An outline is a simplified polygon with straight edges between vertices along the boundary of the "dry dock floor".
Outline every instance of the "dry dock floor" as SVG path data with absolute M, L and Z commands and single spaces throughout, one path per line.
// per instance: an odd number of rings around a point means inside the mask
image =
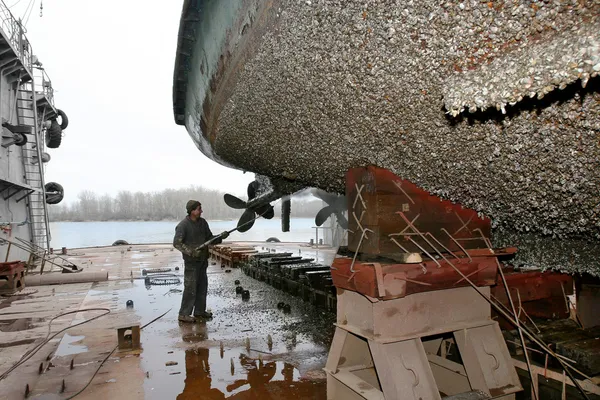
M 0 399 L 23 399 L 28 385 L 30 398 L 68 399 L 90 384 L 76 399 L 283 399 L 291 398 L 326 399 L 326 383 L 323 369 L 333 332 L 334 313 L 325 312 L 245 275 L 238 268 L 228 272 L 216 263 L 209 263 L 208 307 L 215 315 L 211 321 L 192 324 L 179 323 L 177 319 L 183 285 L 183 264 L 180 253 L 169 244 L 159 244 L 73 249 L 69 249 L 67 259 L 87 271 L 108 270 L 109 280 L 104 282 L 26 287 L 22 296 L 0 297 L 0 374 L 4 374 L 25 355 L 29 358 L 0 381 Z M 264 243 L 252 242 L 247 245 L 293 252 L 325 264 L 334 258 L 334 250 L 326 248 L 317 249 L 304 244 Z M 141 330 L 141 350 L 125 351 L 117 349 L 117 328 L 138 324 L 142 327 L 164 313 L 165 315 Z M 147 286 L 142 273 L 143 268 L 167 268 L 181 280 L 179 284 Z M 235 292 L 235 279 L 250 292 L 250 300 L 244 301 Z M 292 311 L 287 315 L 276 307 L 279 302 L 290 303 Z M 54 333 L 97 316 L 101 317 L 69 329 L 52 338 Z M 33 354 L 28 353 L 50 337 L 49 341 Z M 128 300 L 133 300 L 133 308 L 125 307 Z M 267 342 L 270 334 L 273 346 Z

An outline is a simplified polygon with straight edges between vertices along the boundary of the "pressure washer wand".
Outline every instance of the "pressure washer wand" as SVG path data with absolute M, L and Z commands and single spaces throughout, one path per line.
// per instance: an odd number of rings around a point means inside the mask
M 263 215 L 261 214 L 241 224 L 230 230 L 226 231 L 228 235 L 229 234 L 237 230 L 238 230 L 244 226 L 249 224 L 253 222 L 257 219 Z M 197 249 L 203 248 L 207 246 L 215 240 L 219 238 L 221 238 L 222 234 L 220 234 L 212 238 L 198 247 Z

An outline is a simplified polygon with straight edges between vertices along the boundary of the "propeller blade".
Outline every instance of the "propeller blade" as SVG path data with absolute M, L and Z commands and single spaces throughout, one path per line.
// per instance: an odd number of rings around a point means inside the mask
M 239 233 L 240 232 L 245 232 L 247 231 L 253 226 L 255 217 L 255 213 L 254 211 L 250 209 L 246 209 L 240 218 L 237 225 Z
M 345 196 L 339 196 L 332 204 L 336 210 L 342 210 L 346 211 L 347 207 L 347 203 L 346 198 Z
M 237 209 L 245 209 L 247 206 L 246 202 L 242 200 L 235 196 L 229 194 L 225 194 L 224 196 L 224 200 L 227 205 L 232 208 Z
M 259 187 L 259 183 L 255 180 L 250 183 L 247 188 L 248 201 L 249 201 L 255 197 L 256 197 L 256 192 Z
M 336 212 L 335 214 L 337 218 L 338 224 L 344 229 L 348 229 L 348 221 L 346 217 L 341 213 L 340 212 Z
M 320 189 L 316 189 L 313 193 L 314 196 L 324 201 L 328 204 L 331 204 L 332 201 L 335 200 L 336 195 L 332 194 Z
M 319 211 L 315 217 L 315 223 L 317 226 L 321 226 L 329 217 L 333 212 L 333 210 L 331 206 L 326 206 Z
M 274 209 L 273 207 L 269 205 L 269 209 L 268 210 L 262 217 L 266 219 L 272 219 L 274 216 Z
M 274 216 L 274 211 L 273 207 L 269 204 L 265 204 L 265 205 L 260 206 L 255 209 L 256 213 L 266 219 L 272 219 Z
M 335 205 L 337 209 L 337 207 L 345 207 L 345 201 L 346 203 L 345 195 L 341 195 L 336 193 L 330 193 L 320 189 L 313 192 L 313 195 L 318 198 L 325 202 L 329 205 Z

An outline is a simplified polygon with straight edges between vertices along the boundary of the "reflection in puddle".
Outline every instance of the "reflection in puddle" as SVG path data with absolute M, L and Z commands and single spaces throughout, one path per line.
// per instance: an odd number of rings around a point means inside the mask
M 180 328 L 183 341 L 189 343 L 196 343 L 204 341 L 208 338 L 208 334 L 206 324 L 202 323 L 190 324 L 180 323 Z
M 87 346 L 79 344 L 86 336 L 72 336 L 67 333 L 65 333 L 55 353 L 55 356 L 64 356 L 82 353 L 87 352 L 88 350 Z
M 246 399 L 293 399 L 326 399 L 326 381 L 301 381 L 299 372 L 290 364 L 279 361 L 265 361 L 252 358 L 234 351 L 227 351 L 221 358 L 219 349 L 210 348 L 195 348 L 186 350 L 185 355 L 185 368 L 186 372 L 184 390 L 177 396 L 177 400 L 188 399 L 223 399 L 227 398 Z M 237 358 L 228 356 L 238 354 Z

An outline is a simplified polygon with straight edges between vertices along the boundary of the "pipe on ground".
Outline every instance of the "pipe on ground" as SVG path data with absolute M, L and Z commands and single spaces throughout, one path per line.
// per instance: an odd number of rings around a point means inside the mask
M 27 275 L 24 281 L 26 286 L 36 286 L 61 284 L 84 283 L 106 281 L 108 280 L 108 271 L 98 271 L 96 272 L 63 273 L 55 273 L 40 275 Z

